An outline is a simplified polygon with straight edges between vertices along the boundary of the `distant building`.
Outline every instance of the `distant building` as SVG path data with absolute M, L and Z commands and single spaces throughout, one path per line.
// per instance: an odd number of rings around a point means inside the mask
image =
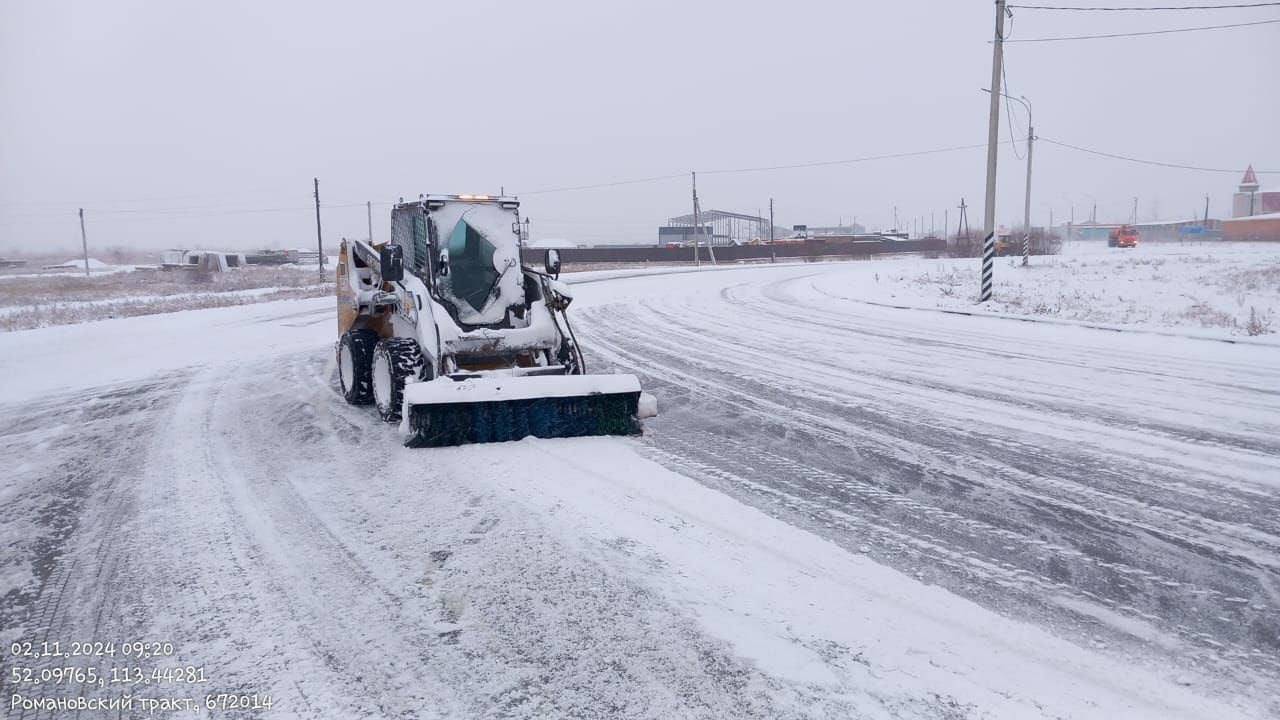
M 855 223 L 850 225 L 826 226 L 808 226 L 808 232 L 810 236 L 848 236 L 861 235 L 866 232 L 866 228 L 860 224 Z
M 1222 220 L 1210 219 L 1206 222 L 1203 218 L 1195 218 L 1186 220 L 1174 221 L 1151 221 L 1132 225 L 1138 230 L 1140 239 L 1145 240 L 1182 240 L 1192 238 L 1216 238 L 1222 234 Z
M 704 225 L 699 233 L 691 226 L 663 226 L 658 228 L 658 244 L 662 246 L 671 245 L 692 246 L 695 237 L 700 235 L 699 244 L 705 246 L 710 240 L 711 244 L 727 244 L 727 238 L 721 238 L 717 239 L 713 236 L 711 227 Z
M 1247 170 L 1236 192 L 1233 196 L 1232 211 L 1232 218 L 1238 218 L 1280 212 L 1280 188 L 1274 188 L 1265 190 L 1261 188 L 1251 164 Z
M 1280 212 L 1268 213 L 1230 219 L 1222 222 L 1222 240 L 1251 241 L 1273 241 L 1280 242 Z
M 706 243 L 705 236 L 710 236 L 711 245 L 749 244 L 753 241 L 767 241 L 771 236 L 768 219 L 759 216 L 711 209 L 701 212 L 698 219 L 703 228 L 700 234 L 705 238 L 699 242 Z M 696 222 L 692 214 L 669 218 L 667 225 L 659 228 L 659 244 L 663 245 L 674 242 L 692 244 L 695 235 L 694 226 Z M 773 237 L 785 237 L 787 231 L 774 227 Z
M 1120 227 L 1120 225 L 1114 224 L 1105 224 L 1086 222 L 1087 223 L 1068 224 L 1068 231 L 1075 236 L 1068 239 L 1093 240 L 1106 240 L 1111 230 Z

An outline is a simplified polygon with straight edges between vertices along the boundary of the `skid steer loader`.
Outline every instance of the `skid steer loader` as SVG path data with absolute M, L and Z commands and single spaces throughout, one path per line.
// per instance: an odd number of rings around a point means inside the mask
M 478 195 L 432 196 L 393 206 L 390 241 L 380 244 L 343 239 L 336 270 L 339 339 L 337 351 L 339 381 L 346 401 L 356 405 L 375 404 L 383 420 L 399 422 L 407 447 L 429 447 L 514 440 L 530 435 L 547 438 L 641 433 L 642 419 L 656 414 L 656 400 L 642 391 L 635 375 L 588 375 L 566 311 L 573 297 L 569 287 L 559 280 L 559 252 L 547 250 L 544 272 L 522 265 L 519 203 L 515 198 Z

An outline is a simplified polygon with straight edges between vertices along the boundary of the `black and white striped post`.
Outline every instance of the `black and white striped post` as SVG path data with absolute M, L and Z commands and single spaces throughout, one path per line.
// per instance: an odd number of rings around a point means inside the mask
M 988 232 L 984 240 L 982 262 L 982 268 L 979 303 L 990 301 L 992 295 L 993 275 L 995 252 L 995 232 Z
M 1029 229 L 1024 233 L 1022 248 L 1022 266 L 1025 267 L 1029 266 L 1030 246 L 1030 234 Z
M 1007 11 L 1006 0 L 995 0 L 995 21 L 991 85 L 988 91 L 990 95 L 984 223 L 985 237 L 983 247 L 979 303 L 991 300 L 994 268 L 996 227 L 995 220 L 995 208 L 996 174 L 999 138 L 999 104 L 1000 100 L 1004 33 L 1004 23 Z

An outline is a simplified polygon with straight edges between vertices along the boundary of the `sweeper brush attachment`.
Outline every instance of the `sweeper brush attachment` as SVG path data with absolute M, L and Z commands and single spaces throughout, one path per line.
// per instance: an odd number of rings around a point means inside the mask
M 513 441 L 529 436 L 544 438 L 641 434 L 641 418 L 652 415 L 653 398 L 646 395 L 643 400 L 638 380 L 632 375 L 558 376 L 488 377 L 459 380 L 443 378 L 431 382 L 411 384 L 405 387 L 402 430 L 407 447 L 436 447 L 475 443 Z

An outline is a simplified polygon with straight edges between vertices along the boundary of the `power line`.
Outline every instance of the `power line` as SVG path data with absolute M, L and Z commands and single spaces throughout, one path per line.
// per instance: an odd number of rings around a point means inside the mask
M 1244 27 L 1276 23 L 1280 23 L 1280 19 L 1274 19 L 1252 22 L 1163 30 L 1080 36 L 1012 39 L 1004 40 L 1005 43 L 1047 42 L 1098 39 L 1156 35 Z
M 578 190 L 594 190 L 599 187 L 615 187 L 621 184 L 638 184 L 646 182 L 655 182 L 671 179 L 689 177 L 689 173 L 675 173 L 668 176 L 660 176 L 649 178 L 628 179 L 626 181 L 603 182 L 592 184 L 581 184 L 571 187 L 554 187 L 547 190 L 534 190 L 527 192 L 518 192 L 514 195 L 544 195 L 549 192 L 572 192 Z
M 910 152 L 889 154 L 837 160 L 745 168 L 698 171 L 703 174 L 727 174 L 757 172 L 836 165 L 849 164 L 878 160 L 903 158 L 987 147 L 985 143 L 971 145 L 957 146 Z
M 709 175 L 747 173 L 851 164 L 878 160 L 902 158 L 973 149 L 985 147 L 985 143 L 971 145 L 957 146 L 909 152 L 860 157 L 856 158 L 757 167 L 698 170 L 699 173 Z M 653 182 L 672 179 L 681 179 L 689 177 L 687 172 L 667 175 L 550 189 L 515 193 L 522 196 L 583 190 Z
M 110 219 L 114 216 L 142 215 L 155 218 L 170 217 L 214 217 L 231 215 L 310 211 L 312 206 L 292 206 L 257 208 L 226 209 L 222 206 L 197 206 L 182 208 L 166 208 L 144 209 L 140 208 L 122 209 L 105 209 L 85 208 L 88 212 L 93 213 L 98 220 Z M 51 218 L 68 217 L 66 212 L 18 213 L 9 213 L 0 211 L 0 218 Z M 363 202 L 325 204 L 323 209 L 333 209 L 364 206 Z
M 1055 6 L 1023 5 L 1007 5 L 1012 9 L 1058 11 L 1165 11 L 1241 9 L 1280 6 L 1280 2 L 1262 2 L 1258 3 L 1219 5 L 1201 5 L 1179 6 L 1145 7 L 1103 7 L 1099 6 L 1089 7 Z
M 1146 160 L 1085 148 L 1054 140 L 1037 135 L 1037 140 L 1083 152 L 1096 155 L 1143 164 L 1171 168 L 1209 172 L 1230 173 L 1240 173 L 1241 169 L 1231 169 L 1213 168 Z M 1255 174 L 1280 174 L 1280 171 L 1260 170 L 1255 170 Z
M 1011 102 L 1007 93 L 1009 85 L 1005 68 L 1007 63 L 1002 62 L 1001 67 L 1002 84 L 1004 89 L 1001 94 L 1004 95 L 1006 110 L 1006 115 L 1010 136 L 1010 142 L 1013 153 L 1018 160 L 1022 160 L 1024 156 L 1018 152 L 1016 138 L 1013 123 L 1013 114 L 1011 108 Z

